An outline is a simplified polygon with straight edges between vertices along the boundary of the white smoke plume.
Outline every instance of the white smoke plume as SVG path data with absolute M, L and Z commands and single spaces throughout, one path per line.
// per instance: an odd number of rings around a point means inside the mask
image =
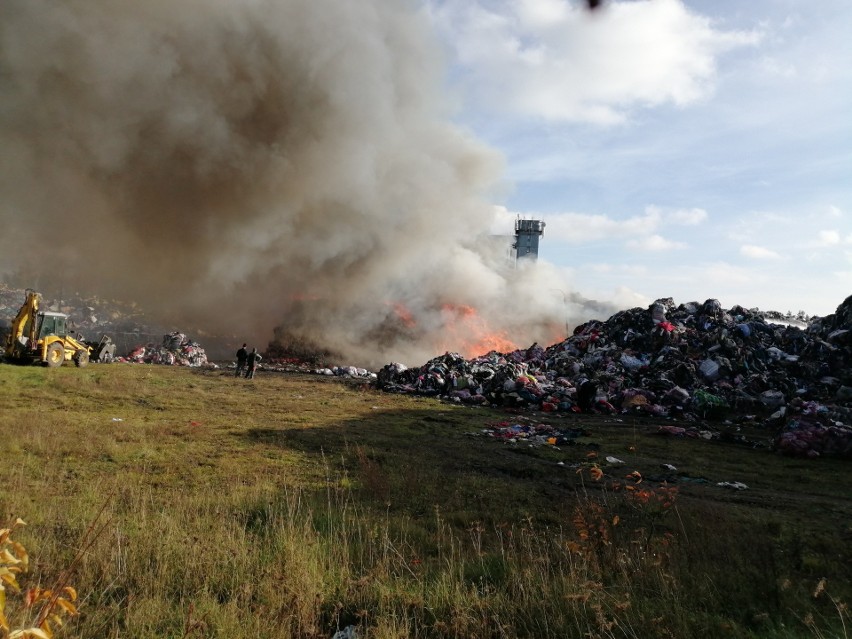
M 551 338 L 564 321 L 563 300 L 542 290 L 540 268 L 508 269 L 501 251 L 489 251 L 483 237 L 493 217 L 488 198 L 500 179 L 501 158 L 451 123 L 442 87 L 443 60 L 426 18 L 405 0 L 148 0 L 144 2 L 67 0 L 3 0 L 0 17 L 0 273 L 36 276 L 41 281 L 137 301 L 163 320 L 183 321 L 263 346 L 277 327 L 367 365 L 432 357 L 438 349 L 463 349 L 448 339 L 468 305 L 519 346 Z

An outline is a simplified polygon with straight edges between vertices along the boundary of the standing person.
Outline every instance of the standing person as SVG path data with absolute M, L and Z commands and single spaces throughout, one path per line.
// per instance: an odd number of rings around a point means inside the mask
M 236 366 L 235 377 L 240 377 L 242 374 L 246 366 L 248 357 L 247 345 L 244 343 L 241 348 L 237 351 L 236 355 L 237 361 Z
M 253 348 L 247 359 L 247 371 L 245 377 L 248 379 L 252 379 L 257 365 L 263 357 L 258 353 L 256 348 Z
M 598 386 L 596 382 L 592 381 L 584 377 L 579 379 L 576 385 L 577 390 L 576 397 L 577 404 L 583 413 L 592 412 L 596 403 Z

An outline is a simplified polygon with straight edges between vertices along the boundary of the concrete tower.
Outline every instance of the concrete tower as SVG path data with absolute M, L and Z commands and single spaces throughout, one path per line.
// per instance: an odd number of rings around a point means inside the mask
M 545 224 L 542 220 L 527 220 L 517 219 L 515 225 L 515 241 L 513 245 L 515 252 L 516 260 L 527 258 L 536 260 L 538 256 L 539 238 L 543 236 Z

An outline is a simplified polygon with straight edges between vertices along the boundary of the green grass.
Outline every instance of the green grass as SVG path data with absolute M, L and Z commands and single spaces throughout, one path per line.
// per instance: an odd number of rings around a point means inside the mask
M 93 521 L 100 535 L 74 568 L 70 582 L 79 590 L 81 615 L 68 623 L 66 637 L 329 637 L 339 628 L 357 624 L 361 637 L 847 637 L 842 603 L 851 597 L 852 482 L 847 461 L 794 460 L 760 449 L 655 435 L 655 422 L 633 418 L 519 415 L 379 393 L 364 384 L 317 377 L 260 373 L 254 381 L 235 379 L 228 372 L 134 365 L 47 368 L 1 365 L 0 376 L 0 515 L 28 521 L 18 535 L 34 560 L 24 585 L 49 584 L 71 563 Z M 509 419 L 585 427 L 590 435 L 562 448 L 506 444 L 479 434 L 489 423 Z M 677 466 L 674 502 L 663 500 L 662 462 Z M 717 487 L 719 481 L 742 481 L 750 488 L 739 492 Z M 596 482 L 589 473 L 595 463 L 606 473 Z M 624 466 L 607 465 L 607 454 L 623 459 Z M 625 477 L 634 470 L 645 478 L 640 485 Z M 766 440 L 772 434 L 755 430 L 748 436 Z M 10 596 L 9 613 L 24 616 Z M 826 592 L 812 596 L 824 577 Z

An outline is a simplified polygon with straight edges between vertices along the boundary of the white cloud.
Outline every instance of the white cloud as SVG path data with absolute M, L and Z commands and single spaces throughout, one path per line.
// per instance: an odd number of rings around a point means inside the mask
M 798 18 L 791 15 L 787 15 L 784 19 L 780 27 L 785 30 L 793 28 L 799 21 Z
M 755 278 L 753 272 L 748 269 L 722 262 L 717 262 L 707 267 L 704 272 L 705 281 L 710 282 L 723 282 L 727 284 L 754 284 Z
M 653 213 L 647 213 L 643 216 L 636 216 L 622 220 L 603 215 L 594 215 L 574 213 L 566 213 L 544 217 L 546 224 L 546 232 L 550 238 L 572 243 L 588 242 L 611 238 L 620 238 L 640 236 L 646 236 L 654 232 L 659 226 L 661 222 L 660 215 Z
M 796 67 L 788 62 L 781 61 L 773 57 L 765 57 L 760 60 L 759 66 L 764 74 L 771 76 L 775 76 L 787 79 L 791 79 L 797 77 L 797 71 Z
M 747 3 L 650 0 L 607 0 L 605 11 L 590 14 L 575 0 L 472 0 L 434 0 L 427 0 L 448 10 L 457 21 L 454 33 L 475 36 L 467 43 L 462 36 L 449 44 L 477 55 L 451 67 L 452 76 L 492 102 L 483 106 L 505 112 L 484 111 L 482 102 L 467 102 L 469 125 L 505 151 L 514 189 L 504 196 L 514 211 L 546 211 L 531 214 L 547 222 L 540 258 L 576 266 L 575 284 L 601 294 L 622 286 L 653 299 L 672 295 L 678 301 L 715 297 L 728 304 L 816 313 L 831 312 L 847 291 L 852 260 L 852 212 L 846 148 L 850 94 L 852 68 L 840 62 L 852 46 L 843 28 L 852 16 L 849 0 L 829 0 L 821 12 L 806 11 L 787 20 L 791 3 Z M 681 20 L 686 32 L 736 36 L 727 54 L 698 41 L 686 43 L 666 25 L 647 25 L 640 15 L 622 43 L 607 39 L 623 33 L 625 7 L 638 14 L 654 10 Z M 685 56 L 678 65 L 636 72 L 635 85 L 621 70 L 633 72 L 625 50 L 652 31 L 660 36 L 652 45 Z M 587 125 L 596 120 L 624 123 L 611 129 Z M 822 64 L 832 73 L 820 83 L 813 73 Z M 654 51 L 634 54 L 637 64 L 647 65 Z M 643 266 L 644 273 L 628 272 L 626 265 Z M 510 34 L 512 51 L 498 43 Z M 702 54 L 707 67 L 690 66 Z M 476 10 L 484 23 L 466 20 Z M 659 74 L 670 71 L 665 84 Z M 650 85 L 657 93 L 642 93 Z
M 645 208 L 644 214 L 625 218 L 617 218 L 601 214 L 569 213 L 548 214 L 530 213 L 514 213 L 501 206 L 495 206 L 495 221 L 491 231 L 505 234 L 506 230 L 513 228 L 515 218 L 540 219 L 545 222 L 545 236 L 548 242 L 560 242 L 573 245 L 579 245 L 603 241 L 623 240 L 626 247 L 635 250 L 650 252 L 659 252 L 683 249 L 687 247 L 686 243 L 667 239 L 657 232 L 666 223 L 685 225 L 697 225 L 706 219 L 707 213 L 702 209 L 680 209 L 667 212 L 660 207 L 651 205 Z M 599 271 L 603 271 L 608 267 L 598 264 Z
M 584 270 L 587 269 L 602 274 L 616 274 L 622 276 L 647 276 L 650 270 L 645 265 L 629 264 L 593 263 L 584 266 Z
M 755 259 L 779 259 L 781 256 L 776 252 L 761 246 L 751 245 L 743 245 L 740 249 L 740 254 L 747 257 Z
M 569 18 L 570 6 L 561 0 L 521 0 L 516 3 L 515 9 L 522 24 L 529 29 L 536 29 L 547 28 L 548 25 L 564 21 Z
M 652 300 L 646 296 L 640 294 L 625 286 L 618 286 L 614 291 L 610 297 L 614 302 L 618 303 L 621 308 L 629 308 L 643 306 L 648 306 Z
M 835 230 L 821 230 L 818 235 L 818 244 L 824 246 L 832 246 L 840 244 L 841 240 L 841 237 L 839 232 Z
M 519 217 L 525 219 L 539 219 L 545 221 L 545 236 L 548 240 L 573 244 L 578 244 L 614 238 L 645 238 L 651 235 L 659 228 L 663 221 L 662 213 L 653 207 L 648 207 L 643 215 L 621 219 L 599 214 L 569 213 L 543 214 L 532 212 L 520 213 L 512 212 L 501 206 L 494 206 L 495 215 L 492 232 L 505 233 L 507 229 L 514 228 L 514 220 Z
M 686 244 L 669 240 L 659 235 L 654 234 L 647 237 L 635 239 L 626 242 L 626 246 L 632 249 L 647 251 L 665 251 L 686 248 Z
M 693 208 L 691 209 L 681 209 L 670 212 L 667 217 L 671 222 L 688 226 L 695 226 L 707 220 L 708 216 L 706 210 L 698 208 Z
M 482 108 L 557 121 L 583 121 L 609 125 L 624 121 L 631 107 L 673 103 L 681 106 L 702 98 L 713 90 L 718 56 L 725 52 L 757 43 L 761 37 L 755 32 L 720 30 L 711 20 L 689 10 L 681 0 L 656 0 L 652 2 L 610 2 L 606 9 L 593 14 L 569 0 L 525 0 L 487 3 L 483 0 L 449 0 L 432 10 L 433 17 L 446 34 L 448 43 L 456 49 L 457 58 L 464 72 L 463 83 L 472 99 L 482 99 Z

